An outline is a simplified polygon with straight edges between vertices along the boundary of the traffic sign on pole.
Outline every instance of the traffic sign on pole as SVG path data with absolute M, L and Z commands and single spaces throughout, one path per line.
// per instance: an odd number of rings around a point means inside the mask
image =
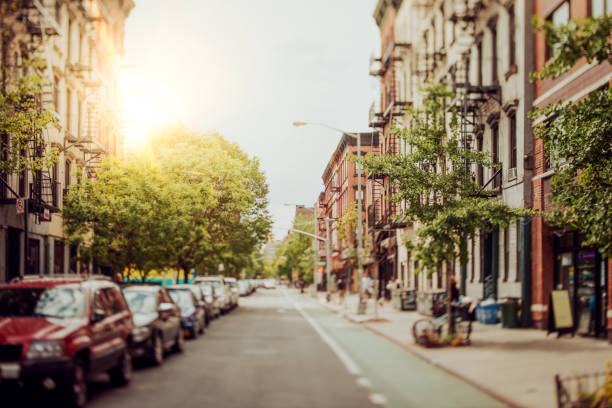
M 17 198 L 16 201 L 16 213 L 19 214 L 23 214 L 25 210 L 24 211 L 25 205 L 25 199 L 23 198 Z

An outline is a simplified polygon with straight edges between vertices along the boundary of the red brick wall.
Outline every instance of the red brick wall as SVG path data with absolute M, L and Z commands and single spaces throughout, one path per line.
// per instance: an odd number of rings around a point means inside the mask
M 553 287 L 554 275 L 554 237 L 542 217 L 535 217 L 532 224 L 532 302 L 533 306 L 532 315 L 535 327 L 546 328 L 547 323 L 549 295 Z M 602 79 L 612 73 L 612 66 L 607 63 L 589 68 L 566 85 L 556 90 L 538 103 L 538 107 L 542 107 L 560 100 L 577 100 L 576 96 Z M 558 78 L 543 81 L 535 83 L 535 98 L 541 97 L 563 81 L 572 76 L 586 64 L 586 60 L 581 60 L 568 72 Z M 532 181 L 533 209 L 543 211 L 547 209 L 547 198 L 544 193 L 545 177 Z M 564 0 L 534 0 L 534 12 L 541 19 L 546 19 Z M 534 175 L 538 176 L 546 172 L 544 146 L 542 141 L 534 138 Z M 539 69 L 546 63 L 546 45 L 544 36 L 536 31 L 535 36 L 535 69 Z M 589 2 L 585 0 L 570 0 L 570 19 L 581 19 L 589 16 Z M 612 260 L 610 260 L 608 271 L 609 293 L 608 298 L 612 298 Z M 608 318 L 608 326 L 612 328 L 612 318 Z M 609 330 L 609 336 L 612 343 L 612 329 Z M 612 311 L 612 306 L 609 301 L 608 309 Z

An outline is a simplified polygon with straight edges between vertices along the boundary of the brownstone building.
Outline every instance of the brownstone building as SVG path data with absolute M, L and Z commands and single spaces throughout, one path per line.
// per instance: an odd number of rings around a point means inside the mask
M 550 309 L 549 299 L 552 289 L 568 290 L 577 333 L 612 338 L 612 309 L 610 303 L 612 272 L 612 260 L 603 259 L 597 248 L 585 248 L 581 246 L 582 234 L 578 231 L 559 230 L 547 225 L 541 217 L 536 217 L 532 224 L 532 317 L 536 327 L 547 328 Z M 595 90 L 608 86 L 612 78 L 612 66 L 608 64 L 589 64 L 583 59 L 568 72 L 556 79 L 548 79 L 535 84 L 535 107 L 542 107 L 558 101 L 577 101 Z M 604 0 L 534 0 L 534 13 L 540 17 L 557 24 L 562 24 L 572 19 L 578 19 L 612 12 L 612 2 Z M 533 209 L 545 211 L 550 208 L 551 178 L 554 171 L 548 168 L 543 140 L 534 139 Z M 551 52 L 542 34 L 538 32 L 535 36 L 535 70 L 542 68 Z
M 322 236 L 326 234 L 324 218 L 330 218 L 336 220 L 344 215 L 353 204 L 357 202 L 358 179 L 355 162 L 350 158 L 357 155 L 357 142 L 355 138 L 344 133 L 331 157 L 322 175 L 324 191 L 320 193 L 316 209 L 318 222 L 316 230 L 317 235 Z M 356 246 L 353 237 L 345 240 L 339 240 L 336 222 L 330 222 L 330 232 L 332 255 L 332 273 L 337 277 L 347 277 L 351 290 L 356 290 L 357 274 L 357 268 L 351 261 Z M 378 132 L 364 132 L 359 134 L 361 138 L 361 154 L 364 155 L 377 150 L 379 141 Z M 320 241 L 317 254 L 321 261 L 325 261 L 325 244 Z M 361 189 L 365 192 L 365 175 L 362 175 Z M 362 215 L 365 222 L 365 210 Z

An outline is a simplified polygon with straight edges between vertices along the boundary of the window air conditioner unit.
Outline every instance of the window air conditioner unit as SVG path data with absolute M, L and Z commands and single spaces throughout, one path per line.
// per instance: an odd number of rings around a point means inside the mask
M 514 168 L 507 169 L 506 180 L 513 180 L 517 178 L 517 168 L 516 167 Z

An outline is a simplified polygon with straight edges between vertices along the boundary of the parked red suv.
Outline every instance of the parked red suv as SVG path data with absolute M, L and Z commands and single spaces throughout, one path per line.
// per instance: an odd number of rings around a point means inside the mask
M 58 392 L 74 407 L 84 407 L 87 401 L 87 379 L 90 374 L 108 372 L 113 383 L 117 385 L 125 385 L 131 380 L 132 363 L 128 347 L 133 327 L 132 315 L 118 285 L 104 277 L 81 277 L 74 275 L 57 277 L 29 277 L 0 286 L 0 386 L 19 384 L 26 387 L 35 387 Z

